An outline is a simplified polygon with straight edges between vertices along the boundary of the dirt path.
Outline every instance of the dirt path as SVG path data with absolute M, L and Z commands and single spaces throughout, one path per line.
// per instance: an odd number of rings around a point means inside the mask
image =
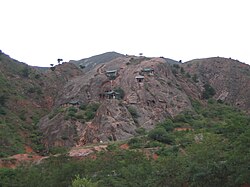
M 102 70 L 105 65 L 104 63 L 102 66 L 101 64 L 101 66 L 97 68 L 97 73 L 99 74 L 103 74 Z

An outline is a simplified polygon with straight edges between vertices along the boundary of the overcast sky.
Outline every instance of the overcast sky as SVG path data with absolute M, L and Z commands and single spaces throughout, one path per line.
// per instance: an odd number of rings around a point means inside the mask
M 125 54 L 137 55 L 142 52 L 145 56 L 153 57 L 162 56 L 178 60 L 187 61 L 196 58 L 202 58 L 218 56 L 236 59 L 246 63 L 250 64 L 250 1 L 248 0 L 0 0 L 0 49 L 11 57 L 30 65 L 47 66 L 52 63 L 56 63 L 58 58 L 62 58 L 64 61 L 77 60 L 110 51 L 114 51 Z

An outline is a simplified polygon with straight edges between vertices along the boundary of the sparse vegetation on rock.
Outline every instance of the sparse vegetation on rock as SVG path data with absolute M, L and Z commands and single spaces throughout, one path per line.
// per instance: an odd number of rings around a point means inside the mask
M 185 63 L 168 63 L 165 58 L 153 58 L 124 56 L 112 57 L 112 61 L 104 62 L 108 57 L 97 62 L 85 60 L 81 61 L 85 67 L 83 70 L 71 63 L 64 63 L 56 66 L 56 71 L 41 71 L 16 61 L 1 52 L 0 75 L 0 155 L 0 186 L 68 186 L 72 185 L 123 186 L 242 186 L 250 183 L 249 178 L 249 136 L 250 119 L 248 114 L 250 109 L 249 96 L 249 66 L 233 60 L 220 58 L 200 59 Z M 116 69 L 117 73 L 112 81 L 105 75 L 106 71 Z M 30 164 L 36 156 L 41 158 L 34 165 Z M 143 80 L 139 82 L 135 77 L 143 73 Z M 142 71 L 146 69 L 154 69 L 151 74 Z M 71 156 L 73 146 L 77 154 Z M 18 160 L 25 157 L 24 163 Z M 16 169 L 4 168 L 5 167 L 17 167 Z M 116 93 L 109 97 L 108 93 Z
M 207 84 L 204 85 L 204 90 L 202 94 L 202 98 L 207 99 L 208 99 L 214 96 L 215 94 L 215 90 L 211 85 Z

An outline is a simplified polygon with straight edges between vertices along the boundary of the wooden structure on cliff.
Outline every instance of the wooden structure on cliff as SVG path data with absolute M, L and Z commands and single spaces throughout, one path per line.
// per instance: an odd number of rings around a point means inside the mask
M 152 68 L 144 68 L 141 70 L 141 74 L 143 75 L 147 74 L 145 75 L 154 75 L 154 69 Z
M 140 83 L 143 82 L 144 78 L 145 77 L 141 75 L 137 75 L 135 78 L 137 81 L 138 82 Z
M 106 71 L 106 76 L 110 79 L 112 80 L 116 78 L 117 76 L 117 70 L 110 70 Z

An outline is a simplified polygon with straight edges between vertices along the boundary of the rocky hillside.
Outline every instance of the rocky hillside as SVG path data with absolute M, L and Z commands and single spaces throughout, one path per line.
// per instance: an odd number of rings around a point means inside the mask
M 124 55 L 121 54 L 116 52 L 107 52 L 105 53 L 93 56 L 88 58 L 83 59 L 76 61 L 78 60 L 71 60 L 70 63 L 72 63 L 76 65 L 81 68 L 85 72 L 90 70 L 94 68 L 96 66 L 100 64 L 107 63 L 105 62 L 110 62 L 112 60 L 116 59 L 116 58 L 124 56 Z
M 204 90 L 204 84 L 208 83 L 210 85 L 215 89 L 215 94 L 213 97 L 221 102 L 227 103 L 238 108 L 250 113 L 250 66 L 246 64 L 240 62 L 236 60 L 224 58 L 214 57 L 216 58 L 201 59 L 193 60 L 184 64 L 183 65 L 184 69 L 192 75 L 196 83 L 200 90 Z
M 45 137 L 44 142 L 47 147 L 58 146 L 70 146 L 101 142 L 121 140 L 130 138 L 137 134 L 142 129 L 149 130 L 154 128 L 155 124 L 167 118 L 171 118 L 180 113 L 187 110 L 192 110 L 192 106 L 189 97 L 196 99 L 200 99 L 200 93 L 198 87 L 194 84 L 192 80 L 180 73 L 179 66 L 172 66 L 166 62 L 164 58 L 157 58 L 135 57 L 127 56 L 117 58 L 107 63 L 98 65 L 83 75 L 70 80 L 64 87 L 56 99 L 54 111 L 40 120 L 39 125 Z
M 49 113 L 54 105 L 54 101 L 60 88 L 71 78 L 82 73 L 77 67 L 72 64 L 63 64 L 56 67 L 55 71 L 47 70 L 49 71 L 43 73 L 25 64 L 12 59 L 7 55 L 1 52 L 0 57 L 0 138 L 0 157 L 8 155 L 12 155 L 18 153 L 22 153 L 25 151 L 25 147 L 31 147 L 36 151 L 42 150 L 42 145 L 40 141 L 42 136 L 38 129 L 37 124 L 41 117 Z
M 250 88 L 250 66 L 234 60 L 221 58 L 198 59 L 183 64 L 163 57 L 157 58 L 138 57 L 113 53 L 108 53 L 85 59 L 80 62 L 74 62 L 78 67 L 71 63 L 63 63 L 43 72 L 12 59 L 1 52 L 0 59 L 0 102 L 1 144 L 2 156 L 24 152 L 26 146 L 30 146 L 37 151 L 42 150 L 44 145 L 47 151 L 54 147 L 68 147 L 84 145 L 90 143 L 95 143 L 122 140 L 126 140 L 145 131 L 153 129 L 157 123 L 168 118 L 172 118 L 185 111 L 193 111 L 194 100 L 206 105 L 208 99 L 212 98 L 239 108 L 250 113 Z

